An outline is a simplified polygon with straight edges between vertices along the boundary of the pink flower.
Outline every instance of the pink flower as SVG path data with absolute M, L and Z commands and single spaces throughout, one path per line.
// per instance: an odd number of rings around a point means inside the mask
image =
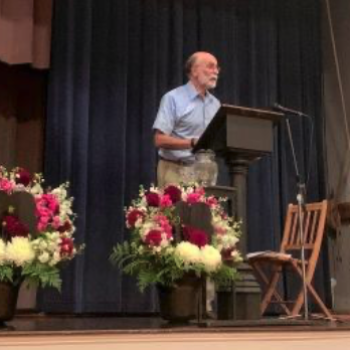
M 7 193 L 7 194 L 11 194 L 11 193 L 15 187 L 14 183 L 9 180 L 5 178 L 0 178 L 0 190 L 1 190 Z
M 154 217 L 154 221 L 159 225 L 162 230 L 166 235 L 166 238 L 169 240 L 172 236 L 172 227 L 170 224 L 168 218 L 164 215 L 160 214 Z
M 150 230 L 145 239 L 145 243 L 148 245 L 153 246 L 159 246 L 162 240 L 162 236 L 161 231 L 157 230 Z
M 217 225 L 214 229 L 216 234 L 218 235 L 222 235 L 226 234 L 227 230 L 226 228 L 218 226 Z
M 160 206 L 163 208 L 169 207 L 173 204 L 171 199 L 169 195 L 163 195 L 160 200 Z
M 142 218 L 146 215 L 143 212 L 137 209 L 132 209 L 134 210 L 128 211 L 126 221 L 127 219 L 127 224 L 128 228 L 134 228 L 135 226 L 136 221 L 140 218 Z
M 54 216 L 56 217 L 53 217 L 52 221 L 52 225 L 55 230 L 57 230 L 61 225 L 61 221 L 59 216 Z
M 194 204 L 200 202 L 201 196 L 201 194 L 200 193 L 194 192 L 195 193 L 191 193 L 187 195 L 187 202 L 190 204 Z
M 208 244 L 208 237 L 205 231 L 192 227 L 188 226 L 184 226 L 183 229 L 183 235 L 185 240 L 199 247 L 202 247 Z
M 218 205 L 218 201 L 215 197 L 211 196 L 206 199 L 206 203 L 210 208 L 214 208 Z
M 170 185 L 164 189 L 164 194 L 169 196 L 172 202 L 172 203 L 176 204 L 175 203 L 181 200 L 182 191 L 177 187 L 172 185 Z
M 148 205 L 152 207 L 159 207 L 160 202 L 160 198 L 158 194 L 154 192 L 149 192 L 144 196 L 146 196 L 146 200 Z
M 31 173 L 26 170 L 22 168 L 17 168 L 17 171 L 15 176 L 15 180 L 16 184 L 21 184 L 25 186 L 28 186 L 32 181 L 32 177 Z

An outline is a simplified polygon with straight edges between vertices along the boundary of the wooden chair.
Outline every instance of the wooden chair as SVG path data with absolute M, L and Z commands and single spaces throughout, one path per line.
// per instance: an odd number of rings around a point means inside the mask
M 295 317 L 299 314 L 304 302 L 303 276 L 302 265 L 300 258 L 300 254 L 302 247 L 300 236 L 298 214 L 298 206 L 290 204 L 288 207 L 283 236 L 279 252 L 260 252 L 247 254 L 247 258 L 258 278 L 262 282 L 265 292 L 261 304 L 261 314 L 264 314 L 269 304 L 276 303 L 280 305 L 287 316 Z M 321 247 L 325 227 L 327 211 L 327 201 L 316 203 L 306 204 L 302 217 L 304 233 L 305 267 L 306 290 L 328 319 L 334 319 L 329 311 L 313 287 L 312 282 Z M 283 271 L 291 271 L 296 275 L 300 282 L 300 288 L 295 301 L 286 301 L 277 290 L 279 280 Z

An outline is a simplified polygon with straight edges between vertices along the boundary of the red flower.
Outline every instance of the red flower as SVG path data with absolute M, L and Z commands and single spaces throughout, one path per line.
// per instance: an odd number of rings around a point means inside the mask
M 62 239 L 61 237 L 61 241 L 60 245 L 61 247 L 60 251 L 61 255 L 68 255 L 68 256 L 72 255 L 74 247 L 73 241 L 71 238 L 67 237 L 63 237 Z
M 143 212 L 137 209 L 136 209 L 129 211 L 127 214 L 127 223 L 128 227 L 134 227 L 136 222 L 140 217 L 142 218 L 146 215 Z
M 164 193 L 165 195 L 169 195 L 170 199 L 171 199 L 172 203 L 175 203 L 181 200 L 181 196 L 182 194 L 181 190 L 178 187 L 171 185 L 164 189 Z
M 63 233 L 63 232 L 67 232 L 67 231 L 69 232 L 72 228 L 72 226 L 70 222 L 68 221 L 67 220 L 64 224 L 58 227 L 57 231 Z
M 160 198 L 158 194 L 154 192 L 149 192 L 144 196 L 146 196 L 146 200 L 148 205 L 152 207 L 159 207 L 160 203 Z
M 224 249 L 221 251 L 222 259 L 226 261 L 228 260 L 232 260 L 232 255 L 231 257 L 232 252 L 236 249 L 234 248 L 227 248 L 229 249 Z
M 29 229 L 26 225 L 21 222 L 17 216 L 13 215 L 5 215 L 3 218 L 2 224 L 6 233 L 11 237 L 17 237 L 15 236 L 23 237 L 27 237 L 29 234 Z
M 145 243 L 152 246 L 159 246 L 162 240 L 162 238 L 161 231 L 157 230 L 150 230 L 145 239 Z
M 32 177 L 31 173 L 26 170 L 22 168 L 18 168 L 16 173 L 15 180 L 16 184 L 21 184 L 25 186 L 28 186 L 32 181 Z
M 208 237 L 205 231 L 192 227 L 188 226 L 184 226 L 183 229 L 183 235 L 185 240 L 199 247 L 202 247 L 208 244 Z

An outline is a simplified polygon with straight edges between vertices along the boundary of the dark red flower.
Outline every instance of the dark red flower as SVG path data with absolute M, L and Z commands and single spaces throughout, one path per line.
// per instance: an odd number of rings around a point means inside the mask
M 146 200 L 148 205 L 152 207 L 159 207 L 160 203 L 160 198 L 158 194 L 154 192 L 149 192 L 144 196 L 146 196 Z
M 9 237 L 14 237 L 18 236 L 23 237 L 27 237 L 29 234 L 29 229 L 26 225 L 22 223 L 16 215 L 6 215 L 3 217 L 2 224 L 3 226 L 5 231 Z
M 175 203 L 181 200 L 182 191 L 177 187 L 172 185 L 169 186 L 164 189 L 164 194 L 169 195 L 170 199 L 171 199 L 172 203 Z
M 134 227 L 136 222 L 140 217 L 144 217 L 146 215 L 143 212 L 137 209 L 135 209 L 133 210 L 128 212 L 127 215 L 127 223 L 129 227 Z
M 25 169 L 21 168 L 18 168 L 16 173 L 15 180 L 16 184 L 21 184 L 25 186 L 28 186 L 32 181 L 32 176 L 30 172 Z
M 145 239 L 145 243 L 152 246 L 159 246 L 162 240 L 161 233 L 161 231 L 157 230 L 150 230 Z
M 228 260 L 232 260 L 232 256 L 231 255 L 234 250 L 234 248 L 230 248 L 228 249 L 224 249 L 221 251 L 222 259 L 226 261 Z
M 58 227 L 57 231 L 62 233 L 65 232 L 70 231 L 72 228 L 72 226 L 70 222 L 68 221 L 67 220 L 64 224 Z
M 71 238 L 67 237 L 63 237 L 62 239 L 61 237 L 61 241 L 60 245 L 61 247 L 60 251 L 61 255 L 68 255 L 68 256 L 72 255 L 74 247 L 73 241 Z
M 205 231 L 192 227 L 188 226 L 184 226 L 183 229 L 183 235 L 185 240 L 199 247 L 202 247 L 208 244 L 208 236 Z

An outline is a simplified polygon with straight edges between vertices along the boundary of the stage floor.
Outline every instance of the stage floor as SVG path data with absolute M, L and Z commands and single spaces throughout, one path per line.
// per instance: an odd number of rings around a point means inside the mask
M 133 317 L 117 316 L 95 315 L 57 315 L 35 314 L 25 314 L 23 315 L 18 315 L 11 321 L 6 323 L 5 327 L 0 328 L 0 337 L 5 336 L 26 335 L 75 334 L 128 334 L 132 333 L 147 334 L 174 333 L 237 332 L 243 333 L 250 332 L 287 332 L 291 331 L 295 332 L 330 331 L 350 331 L 350 317 L 345 315 L 337 317 L 338 321 L 332 322 L 312 316 L 309 321 L 280 319 L 276 317 L 264 318 L 260 320 L 248 321 L 221 321 L 208 319 L 199 324 L 194 321 L 186 325 L 175 325 L 167 322 L 158 317 L 153 316 Z
M 64 316 L 38 314 L 34 315 L 19 315 L 0 330 L 0 349 L 27 350 L 49 349 L 54 350 L 181 350 L 190 348 L 192 350 L 230 350 L 234 349 L 257 350 L 281 350 L 328 350 L 332 348 L 339 350 L 350 350 L 350 318 L 344 315 L 341 322 L 331 322 L 323 320 L 281 320 L 276 318 L 264 319 L 257 321 L 219 321 L 209 320 L 205 323 L 200 324 L 192 323 L 186 326 L 172 326 L 157 317 L 121 317 L 101 315 L 79 316 L 68 315 Z

